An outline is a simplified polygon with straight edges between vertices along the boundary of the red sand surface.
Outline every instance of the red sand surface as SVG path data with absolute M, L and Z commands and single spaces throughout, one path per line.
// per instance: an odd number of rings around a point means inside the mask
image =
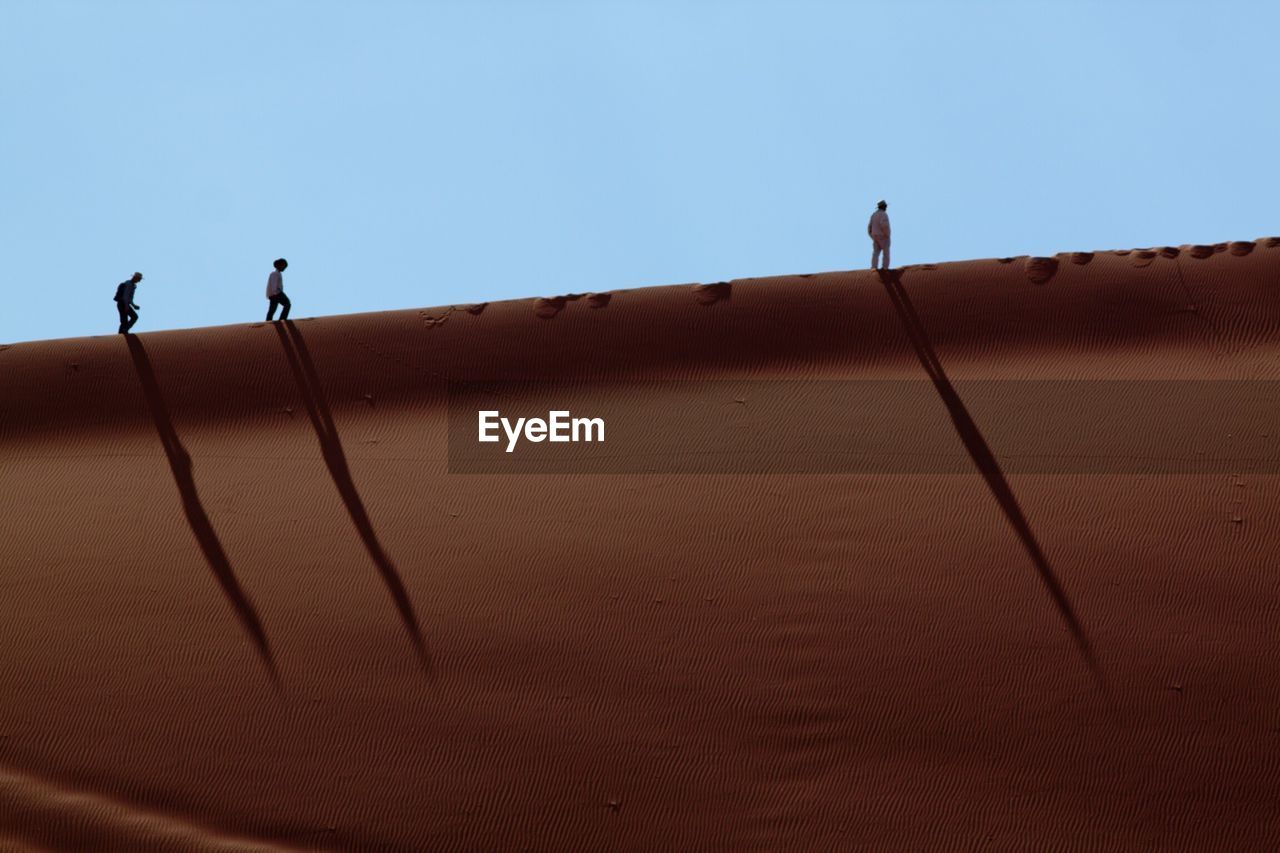
M 185 331 L 17 344 L 0 349 L 0 847 L 78 849 L 806 849 L 1053 846 L 1273 848 L 1280 842 L 1280 655 L 1276 654 L 1280 480 L 1274 474 L 1015 473 L 1001 450 L 1055 428 L 995 399 L 965 400 L 966 382 L 989 379 L 1278 380 L 1280 249 L 1267 241 L 909 267 L 889 278 L 859 271 L 591 295 Z M 631 379 L 843 379 L 919 379 L 932 392 L 886 417 L 929 425 L 972 464 L 961 474 L 448 474 L 446 380 L 585 379 L 596 394 Z M 1063 414 L 1072 441 L 1103 454 L 1117 437 Z M 1279 458 L 1280 423 L 1261 415 L 1246 438 Z M 1178 413 L 1164 410 L 1142 426 L 1154 444 Z M 1203 434 L 1213 447 L 1245 437 Z

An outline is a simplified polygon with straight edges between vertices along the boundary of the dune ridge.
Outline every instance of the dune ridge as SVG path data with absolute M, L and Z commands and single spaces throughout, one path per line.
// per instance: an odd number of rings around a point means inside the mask
M 343 404 L 367 405 L 377 394 L 430 400 L 448 379 L 567 378 L 690 376 L 707 369 L 728 375 L 758 373 L 774 363 L 803 356 L 811 373 L 903 358 L 897 330 L 883 323 L 882 295 L 855 285 L 873 280 L 869 271 L 858 271 L 647 288 L 619 292 L 617 304 L 574 295 L 295 321 L 319 347 L 344 346 L 367 362 L 323 376 Z M 1147 249 L 1113 253 L 1063 253 L 1057 258 L 1025 258 L 1027 270 L 986 260 L 909 266 L 901 270 L 903 286 L 922 289 L 923 312 L 958 311 L 957 321 L 934 330 L 954 359 L 1033 355 L 1037 360 L 1075 346 L 1105 349 L 1143 343 L 1153 346 L 1199 342 L 1182 327 L 1164 322 L 1169 314 L 1185 313 L 1207 325 L 1222 311 L 1231 310 L 1230 346 L 1246 346 L 1275 332 L 1277 317 L 1257 276 L 1276 262 L 1267 254 L 1237 255 L 1229 246 L 1275 246 L 1276 237 L 1198 247 L 1209 253 L 1201 259 L 1179 249 L 1149 250 L 1160 262 L 1133 277 L 1115 260 Z M 134 377 L 119 370 L 96 372 L 120 353 L 118 335 L 12 344 L 0 356 L 5 366 L 5 434 L 127 425 L 135 429 L 138 413 L 132 399 Z M 181 340 L 192 375 L 179 376 L 179 387 L 169 392 L 186 413 L 208 419 L 235 418 L 245 413 L 279 413 L 280 372 L 256 369 L 279 358 L 264 323 L 143 335 L 162 350 Z M 1248 305 L 1217 305 L 1227 275 L 1249 281 L 1233 290 Z M 716 315 L 695 310 L 732 305 L 736 328 L 721 328 Z M 1066 267 L 1038 283 L 1043 262 L 1083 257 Z M 74 398 L 63 404 L 44 393 L 52 382 Z M 563 306 L 550 316 L 541 307 L 549 299 Z M 667 347 L 646 338 L 661 328 Z M 1044 285 L 1045 294 L 1022 287 L 1028 281 Z M 1000 308 L 983 317 L 972 314 L 977 307 Z M 719 332 L 711 339 L 697 340 L 710 327 Z M 804 330 L 803 345 L 791 338 Z
M 915 265 L 888 273 L 832 272 L 166 332 L 12 344 L 0 349 L 0 648 L 0 838 L 33 848 L 210 849 L 234 844 L 331 849 L 818 849 L 1057 845 L 1254 849 L 1279 843 L 1278 672 L 1270 641 L 1280 590 L 1274 574 L 1280 483 L 1270 384 L 1278 381 L 1280 239 Z M 752 468 L 771 448 L 747 443 L 752 459 L 707 473 L 450 474 L 448 452 L 450 383 L 530 383 L 553 379 L 619 417 L 653 411 L 628 400 L 629 382 L 655 380 L 649 408 L 682 379 L 712 387 L 691 433 L 654 444 L 663 455 L 705 455 L 764 416 L 825 435 L 876 430 L 883 464 L 868 473 Z M 870 410 L 802 405 L 791 382 L 849 380 L 901 383 Z M 1111 419 L 1115 382 L 1223 383 L 1225 397 L 1137 400 L 1138 419 Z M 1229 460 L 1196 473 L 1162 474 L 1086 462 L 1114 457 L 1121 453 Z M 1002 391 L 1006 382 L 1080 382 L 1070 413 Z M 1054 474 L 1014 463 L 1044 446 L 1085 460 Z M 926 451 L 959 461 L 939 472 L 906 463 Z

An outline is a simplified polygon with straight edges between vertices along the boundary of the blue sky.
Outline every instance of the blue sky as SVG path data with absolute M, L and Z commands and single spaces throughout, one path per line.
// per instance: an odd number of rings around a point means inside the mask
M 1088 249 L 1221 241 L 1277 234 L 1279 112 L 1273 103 L 1280 4 L 1160 2 L 804 2 L 457 0 L 434 2 L 0 0 L 0 242 L 11 296 L 0 316 L 0 342 L 114 332 L 113 287 L 136 269 L 144 273 L 139 331 L 261 320 L 270 260 L 284 254 L 295 317 L 859 267 L 870 263 L 864 224 L 877 198 L 890 200 L 896 264 Z

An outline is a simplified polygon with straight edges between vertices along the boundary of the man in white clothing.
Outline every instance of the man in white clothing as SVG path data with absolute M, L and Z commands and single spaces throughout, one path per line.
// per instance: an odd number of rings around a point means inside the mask
M 872 269 L 876 269 L 879 264 L 880 255 L 882 250 L 884 259 L 883 268 L 887 269 L 890 265 L 890 224 L 887 212 L 887 202 L 883 200 L 878 202 L 877 209 L 871 216 L 868 226 L 868 234 L 873 241 Z
M 282 274 L 288 265 L 287 260 L 280 258 L 273 262 L 274 270 L 269 276 L 266 291 L 266 296 L 269 301 L 269 307 L 266 319 L 269 322 L 273 321 L 277 305 L 282 308 L 280 320 L 286 321 L 292 304 L 284 292 Z

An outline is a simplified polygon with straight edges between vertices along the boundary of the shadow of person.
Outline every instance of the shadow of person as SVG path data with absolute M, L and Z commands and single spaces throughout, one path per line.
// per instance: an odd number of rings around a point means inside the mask
M 381 545 L 365 507 L 351 476 L 343 448 L 318 376 L 302 333 L 292 321 L 282 321 L 274 326 L 320 446 L 323 458 L 352 522 L 393 601 L 405 630 L 409 637 L 421 667 L 428 677 L 434 679 L 434 668 L 409 595 L 395 566 Z
M 1087 636 L 1063 587 L 1052 568 L 1021 509 L 994 455 L 960 397 L 949 380 L 901 282 L 901 270 L 886 269 L 877 271 L 917 356 L 949 413 L 956 431 L 970 456 L 1031 560 L 1069 630 L 1084 660 L 1100 687 L 1106 690 L 1106 683 Z
M 175 431 L 144 345 L 138 337 L 129 334 L 125 339 L 153 421 L 177 486 L 185 516 L 207 563 L 235 612 L 240 623 L 253 642 L 276 690 L 280 691 L 280 679 L 263 625 L 252 603 L 240 584 L 203 506 L 194 482 L 192 461 Z

